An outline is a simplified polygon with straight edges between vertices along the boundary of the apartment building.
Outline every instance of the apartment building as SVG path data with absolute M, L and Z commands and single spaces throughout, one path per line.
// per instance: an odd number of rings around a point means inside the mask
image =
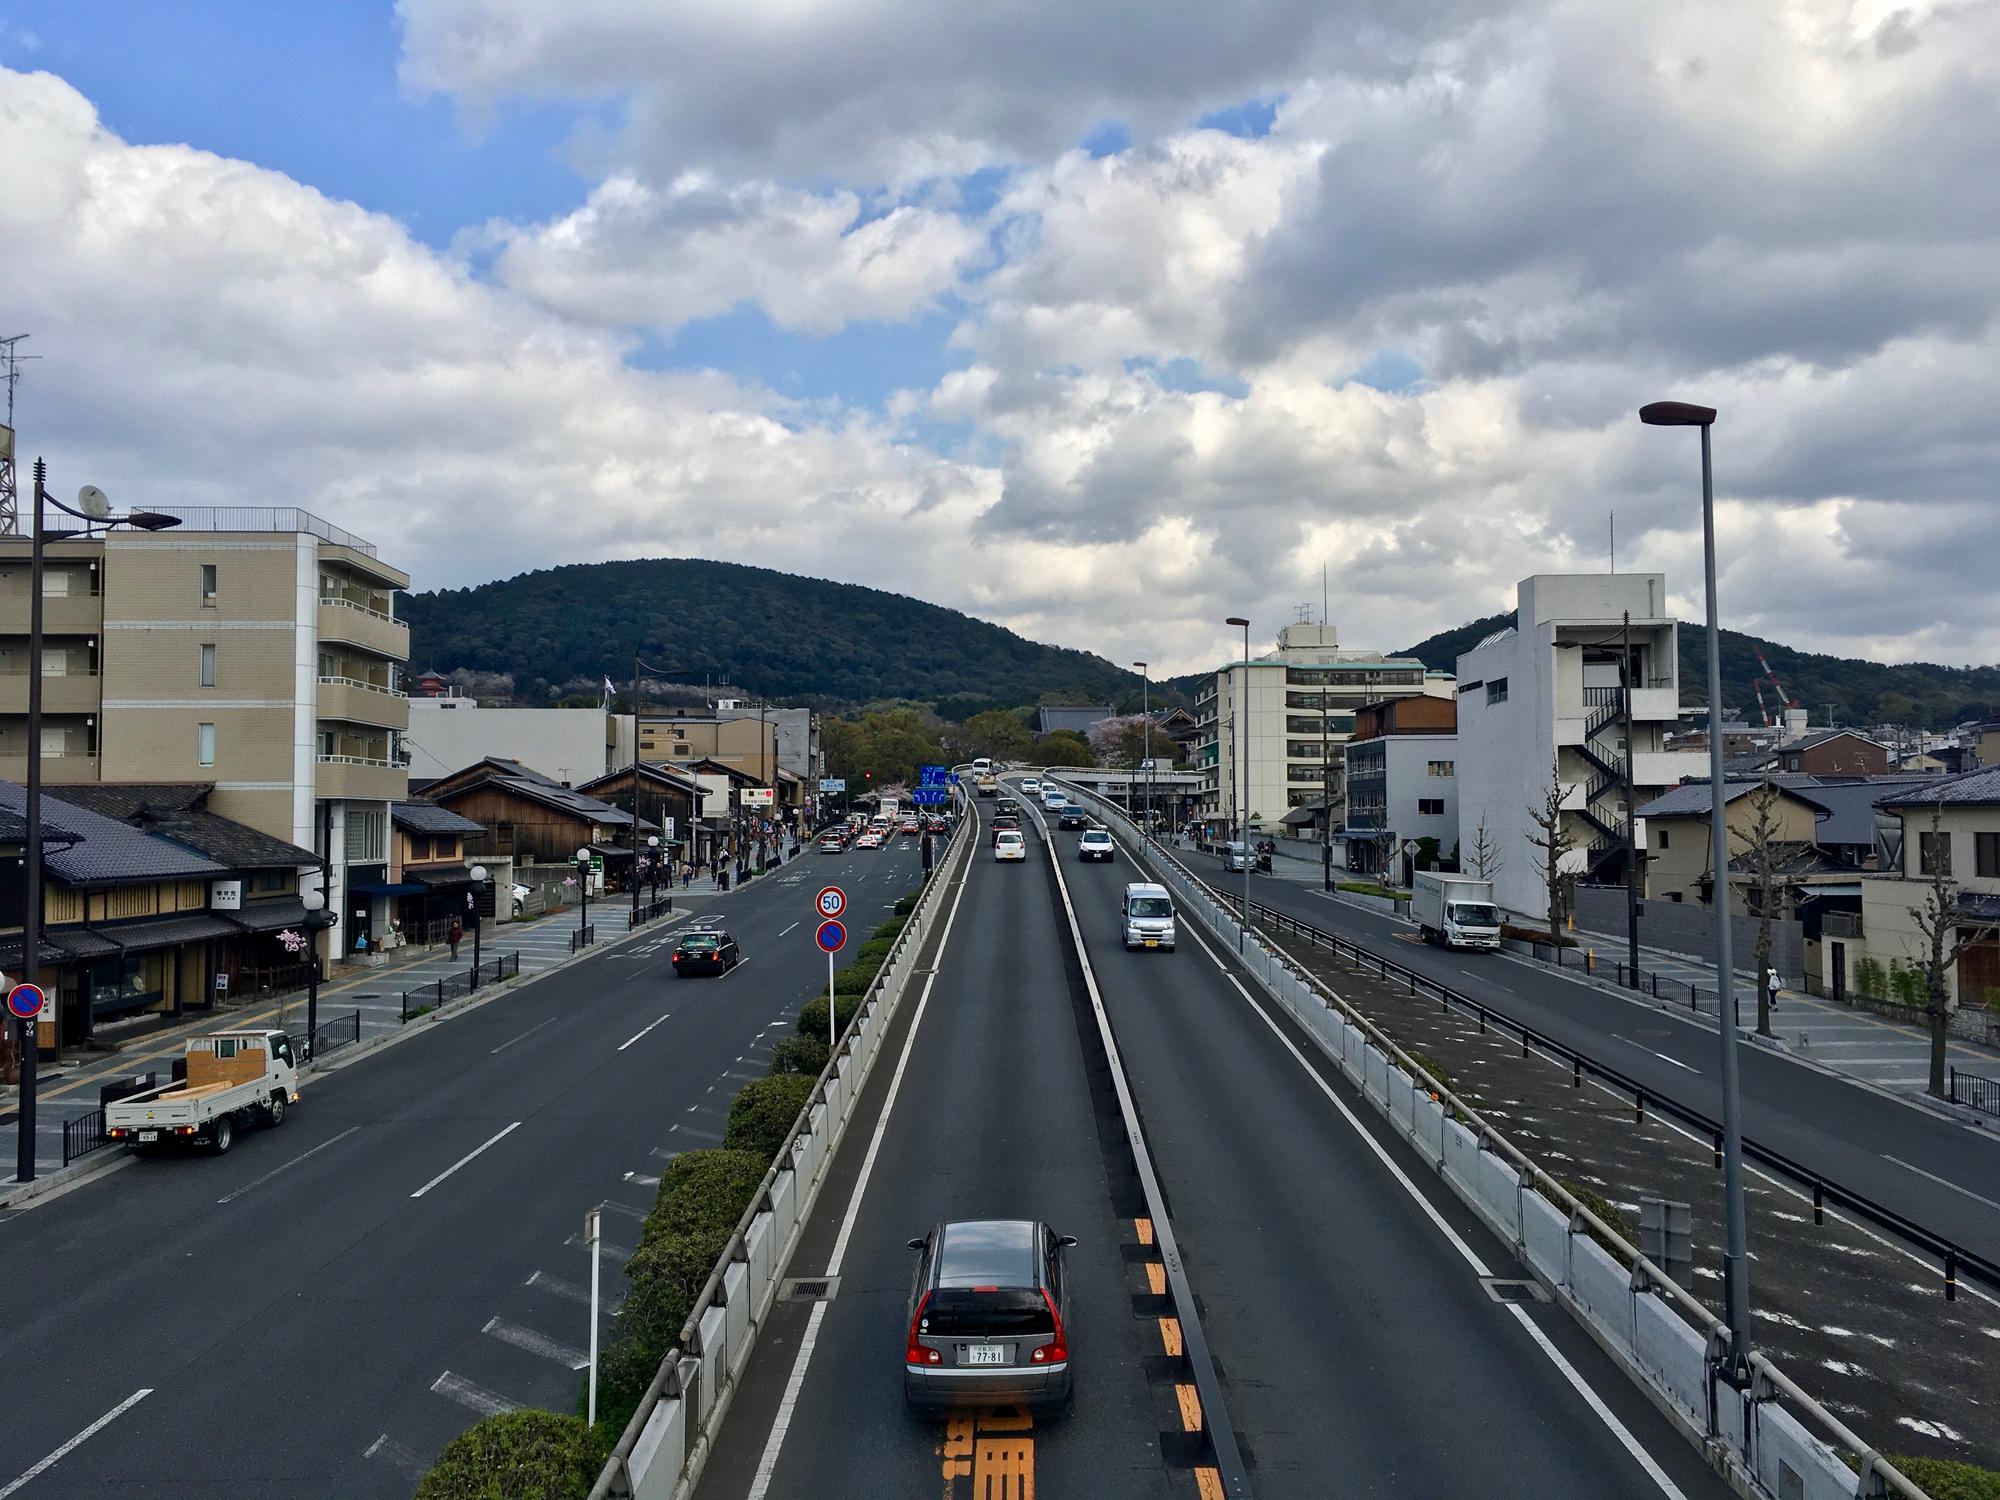
M 1499 904 L 1514 913 L 1545 921 L 1548 901 L 1530 812 L 1542 807 L 1552 778 L 1561 785 L 1563 825 L 1574 840 L 1562 868 L 1578 880 L 1622 883 L 1627 808 L 1622 787 L 1623 765 L 1630 758 L 1635 806 L 1643 805 L 1689 776 L 1707 777 L 1706 755 L 1663 749 L 1680 713 L 1676 622 L 1667 612 L 1664 574 L 1533 575 L 1517 584 L 1517 623 L 1490 636 L 1457 660 L 1458 746 L 1458 840 L 1462 851 L 1473 848 L 1480 825 L 1503 856 L 1494 891 Z M 1621 694 L 1630 687 L 1632 731 L 1627 742 Z M 1636 830 L 1637 846 L 1646 848 L 1644 826 Z
M 211 783 L 207 809 L 278 839 L 330 855 L 333 952 L 352 952 L 360 937 L 385 926 L 390 803 L 408 795 L 400 741 L 409 716 L 398 678 L 408 654 L 408 628 L 395 618 L 394 597 L 409 575 L 381 560 L 374 545 L 304 511 L 286 507 L 177 508 L 179 527 L 49 543 L 45 556 L 42 769 L 48 783 Z M 26 775 L 29 541 L 0 536 L 0 778 L 19 781 Z
M 411 782 L 419 785 L 445 777 L 487 756 L 517 761 L 560 783 L 576 785 L 595 780 L 617 765 L 630 763 L 629 716 L 614 715 L 600 708 L 494 707 L 448 691 L 409 697 L 409 731 L 406 738 Z
M 1200 688 L 1193 712 L 1201 733 L 1194 750 L 1195 765 L 1203 774 L 1197 817 L 1218 837 L 1237 826 L 1240 802 L 1253 837 L 1276 831 L 1288 812 L 1338 793 L 1344 745 L 1353 733 L 1357 709 L 1388 697 L 1451 694 L 1450 674 L 1427 672 L 1422 661 L 1339 647 L 1335 625 L 1294 622 L 1280 630 L 1274 650 L 1258 658 L 1225 664 Z M 1246 748 L 1238 760 L 1239 728 Z
M 1451 858 L 1457 842 L 1456 704 L 1451 700 L 1425 694 L 1374 702 L 1356 709 L 1354 733 L 1344 746 L 1346 802 L 1344 827 L 1334 836 L 1344 852 L 1335 855 L 1348 869 L 1406 883 L 1411 870 Z
M 756 785 L 775 789 L 781 804 L 796 810 L 810 799 L 823 772 L 818 716 L 811 709 L 745 706 L 736 700 L 722 700 L 712 711 L 642 715 L 637 728 L 639 758 L 646 762 L 685 767 L 705 758 L 756 778 Z

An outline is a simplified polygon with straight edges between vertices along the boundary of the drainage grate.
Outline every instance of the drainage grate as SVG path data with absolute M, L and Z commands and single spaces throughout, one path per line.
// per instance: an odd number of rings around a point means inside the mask
M 1546 1291 L 1533 1279 L 1513 1279 L 1486 1277 L 1480 1279 L 1483 1287 L 1494 1301 L 1504 1304 L 1546 1303 L 1550 1300 Z
M 809 1302 L 831 1300 L 837 1292 L 839 1277 L 795 1278 L 786 1280 L 781 1286 L 780 1300 Z

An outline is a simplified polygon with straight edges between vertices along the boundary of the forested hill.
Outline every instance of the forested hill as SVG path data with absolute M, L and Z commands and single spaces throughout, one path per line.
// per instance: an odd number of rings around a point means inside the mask
M 1864 726 L 1893 723 L 1942 729 L 1966 720 L 2000 716 L 2000 666 L 1952 667 L 1927 663 L 1886 664 L 1799 651 L 1777 643 L 1726 629 L 1720 631 L 1723 702 L 1756 722 L 1754 682 L 1762 673 L 1756 656 L 1760 648 L 1788 695 L 1810 711 L 1813 725 L 1826 724 L 1829 704 L 1838 723 Z M 1457 657 L 1491 633 L 1514 624 L 1513 614 L 1491 616 L 1432 636 L 1397 654 L 1417 657 L 1433 670 L 1454 671 Z M 1706 631 L 1703 625 L 1682 623 L 1679 634 L 1682 702 L 1692 704 L 1706 703 Z M 1768 680 L 1763 686 L 1765 700 L 1775 715 L 1780 702 Z
M 1138 693 L 1139 678 L 1090 653 L 1040 644 L 961 613 L 884 591 L 729 563 L 691 559 L 649 559 L 564 566 L 470 588 L 408 594 L 398 606 L 411 631 L 410 671 L 467 669 L 512 675 L 519 702 L 546 702 L 566 692 L 597 692 L 606 676 L 623 688 L 630 681 L 635 653 L 677 683 L 712 681 L 785 700 L 831 707 L 903 699 L 935 704 L 947 718 L 1041 701 L 1114 702 Z

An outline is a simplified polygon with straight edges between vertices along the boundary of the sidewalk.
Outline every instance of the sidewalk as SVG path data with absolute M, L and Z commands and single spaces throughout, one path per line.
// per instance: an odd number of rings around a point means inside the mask
M 37 1095 L 36 1152 L 38 1176 L 62 1168 L 63 1124 L 97 1111 L 100 1085 L 121 1077 L 155 1071 L 164 1083 L 188 1036 L 234 1027 L 273 1026 L 299 1034 L 305 1029 L 307 997 L 302 992 L 244 1007 L 203 1013 L 138 1038 L 117 1053 L 76 1052 L 66 1054 L 53 1079 L 44 1059 Z M 473 960 L 469 938 L 455 961 L 443 945 L 373 966 L 341 965 L 319 991 L 318 1016 L 322 1027 L 335 1017 L 359 1012 L 361 1041 L 402 1029 L 402 994 L 437 979 L 466 974 Z M 570 957 L 570 940 L 580 921 L 574 907 L 540 918 L 490 925 L 481 948 L 482 961 L 518 952 L 522 977 L 534 975 Z M 0 1183 L 12 1182 L 18 1135 L 18 1088 L 0 1085 Z M 626 936 L 629 904 L 614 896 L 591 902 L 590 915 L 600 946 Z M 694 911 L 710 904 L 717 895 L 712 881 L 697 881 L 692 889 L 674 891 L 676 911 Z M 658 931 L 673 917 L 641 927 Z

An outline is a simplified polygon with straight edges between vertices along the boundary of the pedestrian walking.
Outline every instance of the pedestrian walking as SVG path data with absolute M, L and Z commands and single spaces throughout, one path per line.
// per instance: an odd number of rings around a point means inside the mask
M 454 916 L 450 921 L 447 937 L 451 957 L 455 962 L 458 957 L 459 946 L 463 936 L 463 928 L 459 919 Z
M 1778 972 L 1774 966 L 1768 969 L 1766 981 L 1769 999 L 1769 1006 L 1772 1011 L 1777 1010 L 1780 985 L 1780 980 Z

